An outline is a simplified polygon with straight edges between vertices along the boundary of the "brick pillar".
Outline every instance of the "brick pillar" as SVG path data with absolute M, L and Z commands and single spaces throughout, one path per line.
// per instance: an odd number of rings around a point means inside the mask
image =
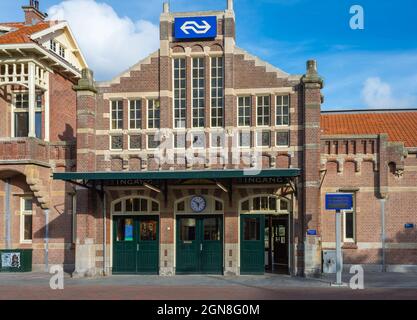
M 314 60 L 307 61 L 307 73 L 303 76 L 302 81 L 304 96 L 304 141 L 303 174 L 302 178 L 303 186 L 302 194 L 303 204 L 303 223 L 302 228 L 305 235 L 304 244 L 304 273 L 307 275 L 321 272 L 320 219 L 321 204 L 320 195 L 320 111 L 322 100 L 321 90 L 323 87 L 323 81 L 317 72 L 317 66 Z M 317 231 L 317 235 L 307 235 L 308 229 L 313 229 Z
M 97 274 L 96 263 L 96 252 L 98 248 L 97 244 L 103 241 L 96 236 L 98 226 L 97 221 L 100 217 L 100 210 L 97 199 L 97 195 L 95 191 L 83 188 L 77 187 L 77 229 L 75 259 L 75 269 L 74 276 L 93 276 Z M 94 85 L 93 72 L 87 68 L 82 71 L 82 77 L 74 88 L 77 93 L 77 172 L 93 172 L 96 170 L 95 145 L 96 90 Z
M 82 71 L 82 77 L 79 81 L 77 86 L 74 86 L 74 89 L 77 93 L 77 172 L 94 172 L 96 168 L 95 153 L 95 131 L 96 123 L 95 125 L 96 109 L 96 91 L 93 78 L 93 72 L 87 68 Z

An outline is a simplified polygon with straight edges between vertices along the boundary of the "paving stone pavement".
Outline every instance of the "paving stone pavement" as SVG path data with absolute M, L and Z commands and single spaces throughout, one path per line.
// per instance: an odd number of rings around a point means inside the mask
M 335 279 L 334 275 L 324 275 L 319 278 L 310 278 L 292 277 L 285 275 L 245 276 L 235 277 L 211 276 L 200 275 L 165 277 L 143 275 L 133 276 L 129 275 L 89 278 L 72 278 L 66 274 L 64 281 L 64 290 L 51 290 L 49 284 L 51 275 L 44 273 L 32 273 L 14 274 L 0 273 L 0 300 L 19 299 L 61 299 L 65 300 L 80 299 L 101 299 L 176 300 L 219 300 L 245 300 L 252 299 L 256 300 L 299 299 L 323 299 L 410 299 L 417 300 L 417 274 L 381 273 L 365 273 L 365 290 L 352 290 L 348 288 L 334 288 L 329 285 Z M 344 281 L 349 282 L 350 274 L 344 274 Z

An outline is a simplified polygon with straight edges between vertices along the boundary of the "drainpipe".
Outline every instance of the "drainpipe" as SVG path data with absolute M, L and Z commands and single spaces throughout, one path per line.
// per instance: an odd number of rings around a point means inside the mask
M 45 272 L 49 272 L 49 209 L 45 209 L 44 211 L 45 217 L 45 241 L 44 239 L 45 245 L 45 268 Z
M 380 199 L 381 209 L 381 258 L 382 268 L 382 272 L 386 272 L 385 257 L 385 242 L 386 238 L 385 223 L 385 204 L 386 200 L 387 199 L 384 198 Z
M 10 207 L 11 191 L 11 182 L 10 178 L 9 178 L 5 180 L 5 220 L 6 218 L 5 224 L 6 228 L 5 233 L 6 233 L 5 242 L 6 249 L 11 249 L 11 211 Z

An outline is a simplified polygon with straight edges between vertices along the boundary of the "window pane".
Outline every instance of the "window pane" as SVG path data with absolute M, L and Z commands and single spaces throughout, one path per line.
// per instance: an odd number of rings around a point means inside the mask
M 204 240 L 211 241 L 218 241 L 221 239 L 220 236 L 220 219 L 218 218 L 206 218 L 203 223 L 204 233 Z
M 249 209 L 249 200 L 247 200 L 243 202 L 241 206 L 241 210 L 244 211 L 249 211 L 250 207 Z
M 277 146 L 288 146 L 289 144 L 289 132 L 277 132 L 276 137 L 276 142 Z
M 148 220 L 146 221 L 141 221 L 140 224 L 140 240 L 143 241 L 155 241 L 157 238 L 157 221 L 155 220 Z
M 148 148 L 151 149 L 156 149 L 160 146 L 160 142 L 155 134 L 152 134 L 148 135 Z
M 345 230 L 345 238 L 348 239 L 353 239 L 354 237 L 354 219 L 353 212 L 345 212 L 345 225 L 346 223 Z
M 123 149 L 123 136 L 111 136 L 111 148 L 115 150 L 119 150 Z
M 32 240 L 32 215 L 24 215 L 24 240 Z
M 280 202 L 280 210 L 285 211 L 289 210 L 288 209 L 288 202 L 284 200 L 281 199 Z
M 184 133 L 175 133 L 174 136 L 174 148 L 185 148 L 186 142 L 186 138 Z
M 40 139 L 42 138 L 42 113 L 40 112 L 36 112 L 35 115 L 35 133 L 37 138 Z
M 204 148 L 205 146 L 205 133 L 195 133 L 197 134 L 193 134 L 193 144 L 192 144 L 194 148 Z
M 240 147 L 251 147 L 251 132 L 240 132 L 239 135 L 239 141 Z
M 269 210 L 272 211 L 276 211 L 277 207 L 277 199 L 273 197 L 270 197 L 269 200 Z
M 32 211 L 32 203 L 33 203 L 32 199 L 25 199 L 23 200 L 24 204 L 23 210 L 26 211 Z
M 121 212 L 122 210 L 122 204 L 123 203 L 119 202 L 115 204 L 114 209 L 116 212 Z
M 27 112 L 18 112 L 16 113 L 15 114 L 15 137 L 27 137 L 28 135 L 28 129 L 29 125 L 28 114 Z
M 117 222 L 117 241 L 121 241 L 132 242 L 133 240 L 133 219 L 129 218 L 119 218 Z
M 181 203 L 180 201 L 177 205 L 177 211 L 181 211 L 181 212 L 185 211 L 185 203 L 183 200 Z
M 141 135 L 131 135 L 130 138 L 130 149 L 141 149 Z
M 260 240 L 260 223 L 259 218 L 244 218 L 244 240 L 249 241 L 253 241 Z
M 140 211 L 143 212 L 147 212 L 148 210 L 148 200 L 146 199 L 141 199 L 140 202 Z
M 183 241 L 194 241 L 196 238 L 196 219 L 185 219 L 185 218 L 180 220 L 181 229 L 180 230 L 180 240 Z
M 261 208 L 261 198 L 259 197 L 257 197 L 253 199 L 253 210 L 260 210 Z
M 153 201 L 152 202 L 152 212 L 156 212 L 159 211 L 159 204 L 157 202 Z

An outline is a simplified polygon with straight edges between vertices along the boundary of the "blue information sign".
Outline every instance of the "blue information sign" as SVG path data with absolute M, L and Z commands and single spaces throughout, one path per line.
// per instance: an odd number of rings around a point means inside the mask
M 217 16 L 206 16 L 204 17 L 189 17 L 175 18 L 174 25 L 174 35 L 176 39 L 185 39 L 208 38 L 215 38 L 217 35 Z
M 308 235 L 317 235 L 317 231 L 314 229 L 309 229 L 307 232 Z
M 414 224 L 410 223 L 406 223 L 405 225 L 405 229 L 413 229 L 414 228 Z
M 326 195 L 325 202 L 326 210 L 349 210 L 353 208 L 353 196 L 352 194 L 344 193 L 329 193 L 327 194 Z

